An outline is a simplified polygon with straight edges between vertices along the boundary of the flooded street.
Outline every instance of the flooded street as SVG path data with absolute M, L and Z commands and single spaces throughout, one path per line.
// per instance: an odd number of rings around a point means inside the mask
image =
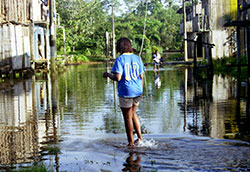
M 137 113 L 141 120 L 144 142 L 133 148 L 126 147 L 127 141 L 122 114 L 119 105 L 116 88 L 112 81 L 104 79 L 102 75 L 107 69 L 105 64 L 88 64 L 77 66 L 69 66 L 67 70 L 58 76 L 40 75 L 25 80 L 7 81 L 0 85 L 0 133 L 1 137 L 0 150 L 0 171 L 7 171 L 13 169 L 43 163 L 49 170 L 58 171 L 85 171 L 89 172 L 102 171 L 215 171 L 250 171 L 250 124 L 249 105 L 247 93 L 247 85 L 245 81 L 237 82 L 237 78 L 219 75 L 207 76 L 201 78 L 202 74 L 194 77 L 192 68 L 164 66 L 158 71 L 154 71 L 152 66 L 146 66 L 146 77 L 144 91 L 144 96 L 138 108 Z

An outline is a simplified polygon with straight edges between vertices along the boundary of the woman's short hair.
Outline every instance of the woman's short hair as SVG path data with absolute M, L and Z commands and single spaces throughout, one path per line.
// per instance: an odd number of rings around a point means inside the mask
M 124 38 L 120 38 L 117 42 L 116 49 L 119 53 L 123 54 L 124 53 L 132 53 L 133 51 L 132 45 L 130 40 L 128 38 L 122 37 Z

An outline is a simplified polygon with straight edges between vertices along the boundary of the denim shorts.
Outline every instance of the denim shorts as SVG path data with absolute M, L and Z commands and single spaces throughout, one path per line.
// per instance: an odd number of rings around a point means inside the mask
M 142 99 L 142 95 L 134 98 L 127 98 L 119 97 L 119 103 L 121 108 L 129 108 L 133 106 L 134 105 L 138 106 L 141 99 Z

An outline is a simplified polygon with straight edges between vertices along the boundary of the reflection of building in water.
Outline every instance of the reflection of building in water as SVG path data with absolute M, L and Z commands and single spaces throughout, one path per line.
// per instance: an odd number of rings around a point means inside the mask
M 221 75 L 217 76 L 214 76 L 213 83 L 213 103 L 210 108 L 211 114 L 211 131 L 210 135 L 215 138 L 236 138 L 236 134 L 237 135 L 242 131 L 239 131 L 240 127 L 237 123 L 236 117 L 239 116 L 243 116 L 244 112 L 244 107 L 246 107 L 246 101 L 243 101 L 237 102 L 237 82 L 235 82 L 232 78 L 228 77 L 223 77 Z M 240 108 L 238 113 L 237 111 L 237 104 L 239 103 L 241 107 Z
M 5 88 L 0 90 L 0 138 L 1 136 L 0 145 L 0 164 L 3 165 L 18 163 L 27 162 L 31 161 L 30 157 L 36 156 L 38 152 L 37 117 L 32 109 L 33 109 L 33 94 L 31 88 L 32 80 L 28 80 L 24 82 L 20 82 L 16 84 L 4 84 Z
M 232 92 L 233 86 L 232 79 L 228 77 L 223 77 L 220 75 L 215 75 L 213 78 L 213 84 L 212 89 L 213 89 L 212 93 L 213 101 L 215 103 L 211 103 L 211 105 L 209 109 L 210 111 L 210 122 L 211 127 L 210 136 L 214 138 L 224 138 L 225 130 L 225 117 L 226 113 L 224 108 L 220 108 L 221 103 L 227 102 L 228 100 L 232 98 Z
M 240 131 L 240 122 L 243 114 L 245 113 L 246 101 L 241 100 L 240 102 L 237 102 L 237 85 L 235 81 L 230 77 L 223 76 L 219 75 L 214 75 L 212 81 L 207 80 L 205 81 L 194 81 L 193 80 L 195 86 L 190 87 L 189 85 L 187 92 L 188 102 L 187 104 L 188 108 L 187 124 L 188 122 L 188 129 L 192 132 L 196 134 L 206 135 L 210 136 L 214 138 L 236 138 Z M 237 103 L 241 104 L 237 113 Z M 192 81 L 192 76 L 189 76 L 191 79 Z M 238 117 L 238 123 L 237 120 L 237 115 Z
M 33 90 L 34 90 L 36 96 L 35 97 L 36 101 L 35 102 L 35 106 L 38 113 L 38 131 L 39 143 L 44 143 L 53 142 L 56 140 L 58 140 L 57 137 L 60 121 L 60 116 L 56 114 L 53 114 L 52 107 L 52 85 L 53 83 L 49 75 L 45 76 L 47 77 L 37 78 L 35 79 L 34 86 Z M 42 146 L 44 145 L 39 145 Z
M 51 95 L 51 81 L 43 80 L 36 81 L 34 77 L 33 80 L 29 80 L 16 83 L 16 81 L 5 82 L 0 85 L 0 138 L 1 136 L 0 145 L 0 165 L 7 165 L 21 163 L 27 163 L 32 162 L 32 157 L 38 157 L 42 143 L 46 143 L 57 140 L 57 136 L 59 125 L 60 120 L 59 115 L 52 114 Z
M 35 83 L 35 87 L 36 99 L 36 107 L 39 113 L 40 114 L 45 113 L 48 108 L 48 103 L 47 105 L 48 99 L 47 95 L 48 93 L 47 82 L 45 81 L 39 81 Z

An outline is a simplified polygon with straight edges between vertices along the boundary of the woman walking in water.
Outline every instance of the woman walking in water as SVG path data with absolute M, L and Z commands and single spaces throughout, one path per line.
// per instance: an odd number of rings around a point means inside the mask
M 118 92 L 120 107 L 122 111 L 124 119 L 126 131 L 128 142 L 128 146 L 132 146 L 136 143 L 143 140 L 141 133 L 141 128 L 139 119 L 136 113 L 137 106 L 142 98 L 143 90 L 143 85 L 144 69 L 145 71 L 144 65 L 140 57 L 132 53 L 133 51 L 131 41 L 127 38 L 120 38 L 117 42 L 116 50 L 121 54 L 116 58 L 111 73 L 104 72 L 103 77 L 107 78 L 108 77 L 113 80 L 118 82 Z M 134 143 L 133 132 L 134 128 L 138 138 Z

